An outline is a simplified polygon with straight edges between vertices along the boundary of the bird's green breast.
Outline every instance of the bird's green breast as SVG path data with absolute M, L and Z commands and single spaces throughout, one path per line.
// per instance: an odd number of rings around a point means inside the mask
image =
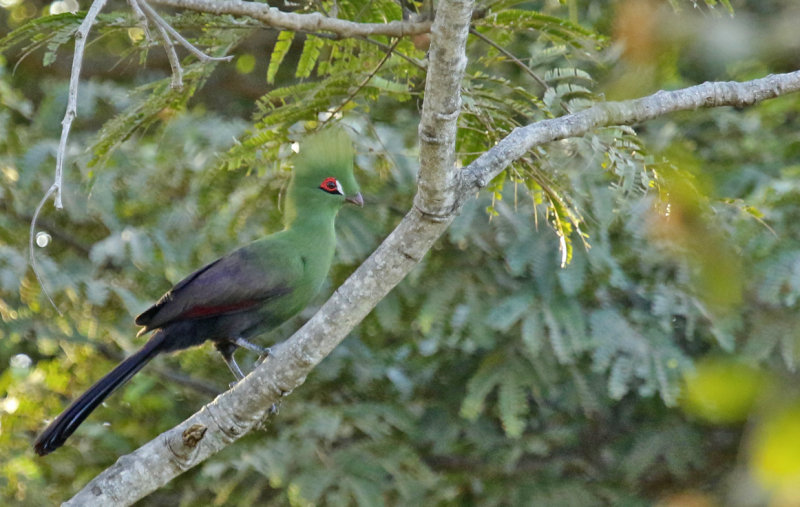
M 329 213 L 297 219 L 291 227 L 264 240 L 253 243 L 251 247 L 266 275 L 290 290 L 264 306 L 270 321 L 284 321 L 302 310 L 317 294 L 327 275 L 333 259 L 336 243 L 333 217 Z

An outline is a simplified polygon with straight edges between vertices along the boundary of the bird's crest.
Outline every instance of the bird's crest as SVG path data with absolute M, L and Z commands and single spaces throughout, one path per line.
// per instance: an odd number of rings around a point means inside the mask
M 330 128 L 308 136 L 301 144 L 295 164 L 295 170 L 300 177 L 312 173 L 316 176 L 332 168 L 347 168 L 352 169 L 353 163 L 353 146 L 351 140 L 342 128 Z

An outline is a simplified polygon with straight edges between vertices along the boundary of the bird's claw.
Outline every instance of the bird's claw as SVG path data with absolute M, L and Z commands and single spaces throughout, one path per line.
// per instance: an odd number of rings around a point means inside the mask
M 270 356 L 272 355 L 272 353 L 271 348 L 267 347 L 265 347 L 262 353 L 257 359 L 255 363 L 257 367 L 259 365 Z

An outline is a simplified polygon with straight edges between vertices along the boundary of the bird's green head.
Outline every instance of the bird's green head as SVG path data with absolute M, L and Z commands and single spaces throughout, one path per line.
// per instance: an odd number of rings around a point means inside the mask
M 299 153 L 295 160 L 293 177 L 288 192 L 289 199 L 297 207 L 308 205 L 322 206 L 329 209 L 338 210 L 346 201 L 363 207 L 363 199 L 353 173 L 353 163 L 354 155 L 352 142 L 345 132 L 338 128 L 329 128 L 306 138 L 300 146 Z

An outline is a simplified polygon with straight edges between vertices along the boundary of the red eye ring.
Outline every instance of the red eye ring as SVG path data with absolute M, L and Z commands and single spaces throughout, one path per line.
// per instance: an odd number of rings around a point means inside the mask
M 329 193 L 341 194 L 339 189 L 340 187 L 338 181 L 333 177 L 328 177 L 322 181 L 319 188 Z

